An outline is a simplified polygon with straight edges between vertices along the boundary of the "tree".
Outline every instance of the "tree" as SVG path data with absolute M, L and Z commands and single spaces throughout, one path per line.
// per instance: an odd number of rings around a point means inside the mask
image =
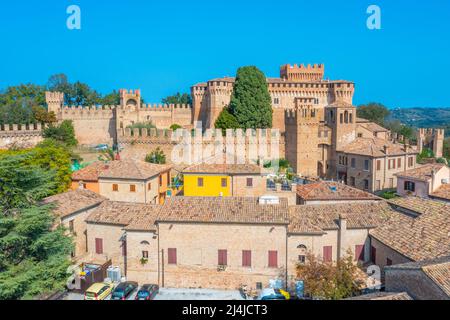
M 443 156 L 449 160 L 450 162 L 450 138 L 446 138 L 445 140 L 444 138 Z
M 57 121 L 56 116 L 54 112 L 48 112 L 44 107 L 40 106 L 33 106 L 32 109 L 33 115 L 36 122 L 44 123 L 48 123 L 49 124 L 54 123 Z
M 222 129 L 222 130 L 225 135 L 225 130 L 228 129 L 232 129 L 239 128 L 239 124 L 235 116 L 230 113 L 228 108 L 224 108 L 221 112 L 216 120 L 215 124 L 215 128 Z
M 182 127 L 181 125 L 174 123 L 176 124 L 172 124 L 170 127 L 170 128 L 172 131 L 176 131 L 177 129 L 181 129 Z
M 383 126 L 385 121 L 385 118 L 389 116 L 390 112 L 383 104 L 373 102 L 367 104 L 358 106 L 357 111 L 357 117 L 363 118 L 371 121 Z
M 430 149 L 428 148 L 424 148 L 417 156 L 417 163 L 422 163 L 424 159 L 434 158 L 435 156 L 434 152 Z
M 160 148 L 161 147 L 158 147 L 150 153 L 146 155 L 145 160 L 147 162 L 157 164 L 165 164 L 166 162 L 166 157 L 164 153 Z
M 335 264 L 323 261 L 310 253 L 307 254 L 306 264 L 297 264 L 297 278 L 304 281 L 304 288 L 306 296 L 325 299 L 342 299 L 354 295 L 358 290 L 358 284 L 356 278 L 357 267 L 353 262 L 352 254 L 349 251 L 346 256 L 338 260 Z
M 191 98 L 190 94 L 184 93 L 182 94 L 178 92 L 175 94 L 162 99 L 162 103 L 165 104 L 183 104 L 192 105 L 192 96 Z
M 70 147 L 75 146 L 79 143 L 76 140 L 74 128 L 71 120 L 65 120 L 59 125 L 51 125 L 43 130 L 43 134 L 44 138 L 51 139 L 61 142 Z
M 119 93 L 115 90 L 113 92 L 106 95 L 101 99 L 101 104 L 104 105 L 115 106 L 120 104 L 120 97 Z
M 265 75 L 257 68 L 253 66 L 247 66 L 238 69 L 232 95 L 229 106 L 229 111 L 236 119 L 240 127 L 245 129 L 250 128 L 272 128 L 272 111 L 271 100 Z

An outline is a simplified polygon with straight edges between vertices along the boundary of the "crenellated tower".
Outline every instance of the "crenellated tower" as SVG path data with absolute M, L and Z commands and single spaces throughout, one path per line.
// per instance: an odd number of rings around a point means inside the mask
M 307 66 L 294 64 L 294 65 L 287 64 L 280 67 L 280 78 L 289 81 L 299 82 L 306 81 L 319 81 L 323 79 L 324 75 L 324 64 L 316 64 L 312 65 L 308 64 Z
M 417 142 L 419 153 L 425 148 L 432 150 L 436 158 L 441 158 L 443 155 L 444 133 L 444 129 L 431 129 L 419 128 L 417 132 Z
M 46 91 L 45 94 L 46 101 L 48 108 L 48 112 L 54 112 L 56 116 L 63 108 L 64 104 L 64 93 L 60 92 L 52 92 Z

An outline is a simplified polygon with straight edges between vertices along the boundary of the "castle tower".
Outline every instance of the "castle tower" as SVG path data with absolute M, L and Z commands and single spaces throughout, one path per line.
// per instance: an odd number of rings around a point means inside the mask
M 233 86 L 234 82 L 230 81 L 217 80 L 213 80 L 208 82 L 207 92 L 206 95 L 208 98 L 208 104 L 205 109 L 207 110 L 206 121 L 203 127 L 209 128 L 213 128 L 216 120 L 224 108 L 230 104 L 231 97 L 233 90 Z
M 444 136 L 444 129 L 434 129 L 433 136 L 433 151 L 435 155 L 435 157 L 439 158 L 443 157 Z
M 46 101 L 48 108 L 48 112 L 54 112 L 56 116 L 62 109 L 64 104 L 64 93 L 60 92 L 52 92 L 46 91 L 45 94 Z
M 319 133 L 322 126 L 320 116 L 321 112 L 321 108 L 314 106 L 314 98 L 302 98 L 295 110 L 285 110 L 285 116 L 286 138 L 286 158 L 292 166 L 295 172 L 303 176 L 312 177 L 322 177 L 324 174 L 323 168 L 324 158 L 328 154 L 327 146 L 322 144 Z
M 325 112 L 325 121 L 332 131 L 331 144 L 330 164 L 328 172 L 328 177 L 336 178 L 337 162 L 337 155 L 336 151 L 342 150 L 342 148 L 356 139 L 356 108 L 350 104 L 340 102 L 326 107 Z
M 127 107 L 135 110 L 140 108 L 141 106 L 141 94 L 140 90 L 133 90 L 121 89 L 119 90 L 120 100 L 120 105 L 123 109 Z
M 419 128 L 416 135 L 417 141 L 418 151 L 421 152 L 426 148 L 432 150 L 436 158 L 441 158 L 443 155 L 444 133 L 444 129 L 431 129 Z
M 280 67 L 280 78 L 290 81 L 296 82 L 309 81 L 319 81 L 323 79 L 324 75 L 324 64 L 315 64 L 311 66 L 309 63 L 306 67 L 303 64 L 299 65 L 295 64 L 292 66 L 287 64 Z

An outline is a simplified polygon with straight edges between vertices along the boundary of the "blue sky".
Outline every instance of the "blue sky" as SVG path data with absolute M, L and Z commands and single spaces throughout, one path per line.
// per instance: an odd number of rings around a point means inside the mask
M 324 63 L 327 78 L 352 80 L 356 82 L 355 104 L 371 101 L 379 101 L 391 107 L 429 107 L 450 106 L 449 82 L 450 64 L 450 0 L 413 1 L 399 0 L 370 0 L 321 1 L 285 0 L 270 1 L 258 0 L 196 1 L 108 0 L 33 0 L 29 1 L 4 1 L 0 10 L 0 88 L 21 83 L 45 83 L 51 74 L 66 73 L 71 81 L 79 80 L 87 83 L 102 93 L 121 88 L 140 88 L 147 102 L 159 102 L 162 97 L 178 91 L 187 92 L 192 84 L 220 76 L 233 75 L 239 66 L 256 65 L 269 76 L 278 76 L 280 65 L 287 63 Z M 78 31 L 66 29 L 66 8 L 72 4 L 79 5 L 82 11 L 82 29 Z M 366 28 L 366 9 L 371 4 L 379 5 L 382 11 L 382 30 L 370 30 Z

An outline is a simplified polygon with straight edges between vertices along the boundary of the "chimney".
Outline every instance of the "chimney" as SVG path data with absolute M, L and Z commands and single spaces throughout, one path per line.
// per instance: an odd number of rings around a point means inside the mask
M 384 145 L 383 148 L 384 153 L 387 155 L 388 153 L 389 148 L 388 145 Z
M 431 173 L 431 189 L 430 191 L 431 193 L 435 191 L 436 174 L 436 170 L 433 166 Z
M 347 226 L 347 217 L 345 213 L 341 213 L 340 215 L 339 213 L 339 217 L 338 224 L 339 222 L 338 239 L 338 259 L 340 259 L 344 257 L 346 252 L 345 251 L 346 246 Z
M 82 182 L 81 179 L 78 183 L 78 189 L 85 189 L 84 186 L 83 180 Z

